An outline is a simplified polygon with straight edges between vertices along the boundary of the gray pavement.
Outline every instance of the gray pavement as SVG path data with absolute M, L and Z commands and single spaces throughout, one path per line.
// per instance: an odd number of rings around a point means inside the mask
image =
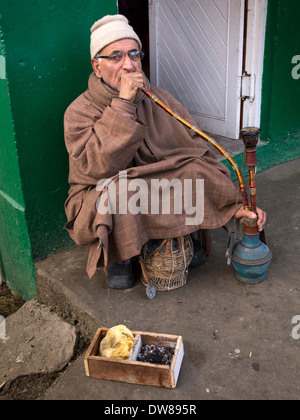
M 83 355 L 70 365 L 44 396 L 44 400 L 178 400 L 227 399 L 231 400 L 276 399 L 300 399 L 300 367 L 299 358 L 300 340 L 296 334 L 300 329 L 291 322 L 295 316 L 300 314 L 299 233 L 300 159 L 280 165 L 257 176 L 258 205 L 268 213 L 266 237 L 273 256 L 266 282 L 253 286 L 241 284 L 234 278 L 233 266 L 227 266 L 224 254 L 227 241 L 227 233 L 222 229 L 213 230 L 213 247 L 212 254 L 207 263 L 190 271 L 188 282 L 184 287 L 171 292 L 158 292 L 154 300 L 147 299 L 144 285 L 139 282 L 134 288 L 123 291 L 109 289 L 105 282 L 103 273 L 100 269 L 92 280 L 88 280 L 85 270 L 88 248 L 78 247 L 53 255 L 36 264 L 38 287 L 37 299 L 76 326 L 89 342 L 99 326 L 110 327 L 121 323 L 133 330 L 179 335 L 183 337 L 185 353 L 176 389 L 161 388 L 94 379 L 85 376 Z
M 35 300 L 31 300 L 23 305 L 18 311 L 7 318 L 5 328 L 5 339 L 0 341 L 0 385 L 8 387 L 16 378 L 27 375 L 41 374 L 57 372 L 62 370 L 74 356 L 78 342 L 76 328 L 65 321 L 56 314 L 52 312 L 44 305 L 40 304 Z

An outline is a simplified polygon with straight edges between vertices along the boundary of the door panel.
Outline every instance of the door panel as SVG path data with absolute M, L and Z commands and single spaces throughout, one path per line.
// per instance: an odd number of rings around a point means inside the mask
M 240 77 L 242 70 L 244 13 L 244 0 L 154 0 L 149 3 L 150 31 L 151 82 L 167 90 L 185 105 L 203 130 L 235 139 L 239 137 L 241 104 L 240 95 Z

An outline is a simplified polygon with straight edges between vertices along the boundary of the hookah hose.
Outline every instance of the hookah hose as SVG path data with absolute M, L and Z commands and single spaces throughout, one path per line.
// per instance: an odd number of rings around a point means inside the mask
M 199 135 L 204 139 L 214 146 L 224 157 L 229 162 L 236 173 L 238 178 L 239 183 L 239 187 L 241 192 L 243 204 L 245 210 L 250 210 L 248 199 L 247 190 L 239 167 L 226 150 L 217 143 L 216 141 L 196 127 L 192 125 L 177 114 L 169 108 L 162 101 L 158 99 L 158 97 L 153 94 L 145 88 L 141 88 L 142 92 L 149 98 L 162 108 L 173 117 L 181 123 Z

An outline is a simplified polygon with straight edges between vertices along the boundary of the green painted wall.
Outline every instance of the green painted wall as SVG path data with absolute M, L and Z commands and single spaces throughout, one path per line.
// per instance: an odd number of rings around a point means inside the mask
M 260 151 L 261 157 L 261 165 L 263 169 L 288 160 L 294 159 L 300 156 L 300 78 L 296 80 L 292 77 L 292 71 L 295 66 L 292 62 L 293 57 L 300 55 L 299 32 L 300 4 L 299 0 L 269 0 L 268 5 L 263 80 L 261 126 L 262 131 L 261 138 L 268 140 L 268 146 Z
M 0 160 L 0 261 L 5 279 L 14 291 L 23 294 L 25 299 L 29 299 L 33 297 L 35 293 L 35 284 L 30 242 L 25 215 L 25 207 L 21 183 L 17 153 L 16 148 L 14 127 L 9 96 L 8 84 L 6 78 L 6 59 L 4 43 L 0 26 L 0 143 L 1 147 Z
M 5 42 L 7 80 L 1 80 L 0 93 L 1 127 L 0 188 L 6 195 L 0 195 L 0 209 L 1 213 L 0 226 L 1 231 L 0 248 L 3 261 L 1 243 L 10 243 L 12 247 L 18 248 L 19 239 L 15 232 L 11 236 L 6 225 L 6 214 L 11 207 L 6 208 L 10 199 L 17 204 L 11 217 L 20 224 L 20 212 L 23 216 L 23 226 L 19 233 L 28 230 L 31 243 L 19 244 L 35 260 L 40 259 L 59 249 L 73 245 L 64 227 L 65 222 L 64 205 L 68 189 L 68 159 L 63 136 L 63 114 L 68 105 L 87 88 L 88 77 L 92 70 L 90 63 L 89 48 L 90 27 L 98 19 L 107 14 L 113 14 L 117 12 L 116 0 L 97 1 L 93 0 L 68 2 L 60 0 L 0 0 L 0 25 L 2 33 L 2 49 Z M 22 285 L 22 281 L 19 277 L 13 282 L 13 288 L 20 290 L 26 294 L 27 287 Z M 3 135 L 6 143 L 4 148 Z

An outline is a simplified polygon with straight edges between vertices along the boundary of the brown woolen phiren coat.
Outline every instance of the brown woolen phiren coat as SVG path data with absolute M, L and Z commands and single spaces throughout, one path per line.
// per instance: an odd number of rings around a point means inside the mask
M 237 191 L 230 177 L 230 171 L 216 159 L 215 155 L 204 141 L 169 115 L 140 91 L 133 104 L 118 99 L 118 94 L 99 79 L 93 73 L 89 79 L 88 89 L 67 108 L 64 119 L 65 141 L 69 156 L 69 195 L 65 205 L 65 209 L 68 221 L 66 228 L 77 245 L 91 244 L 87 267 L 87 272 L 90 278 L 94 275 L 99 260 L 105 269 L 118 259 L 126 259 L 140 254 L 142 246 L 150 239 L 178 237 L 201 229 L 207 240 L 209 230 L 223 226 L 230 220 L 241 205 L 237 197 Z M 96 207 L 99 198 L 105 200 L 105 196 L 96 185 L 101 180 L 111 178 L 119 191 L 120 185 L 119 172 L 126 170 L 127 184 L 133 179 L 143 179 L 148 185 L 149 203 L 151 203 L 151 181 L 155 179 L 180 180 L 183 186 L 186 179 L 204 179 L 204 218 L 202 222 L 194 225 L 186 225 L 187 214 L 174 214 L 174 202 L 172 192 L 170 214 L 140 214 L 108 214 L 100 214 Z M 190 114 L 172 95 L 161 89 L 150 85 L 147 80 L 149 89 L 179 115 L 196 126 Z M 193 188 L 193 204 L 196 199 L 195 182 Z M 133 196 L 134 192 L 128 192 L 128 200 Z M 208 241 L 206 245 L 208 251 Z

